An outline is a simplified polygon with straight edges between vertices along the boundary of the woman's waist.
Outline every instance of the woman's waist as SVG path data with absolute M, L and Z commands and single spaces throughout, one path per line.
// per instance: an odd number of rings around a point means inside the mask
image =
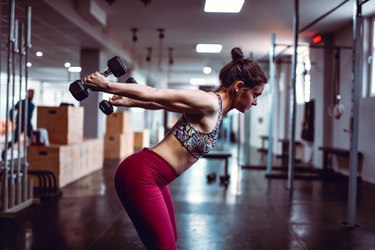
M 168 184 L 175 179 L 178 175 L 174 168 L 161 156 L 157 153 L 153 151 L 148 148 L 144 148 L 131 155 L 123 160 L 118 168 L 116 172 L 116 176 L 127 176 L 126 180 L 134 182 L 145 181 L 149 183 L 154 183 L 158 185 L 163 186 Z
M 168 162 L 170 166 L 174 169 L 178 176 L 181 174 L 194 164 L 197 160 L 184 146 L 180 144 L 176 138 L 172 135 L 170 138 L 166 138 L 161 142 L 155 146 L 149 149 L 161 156 L 164 160 Z

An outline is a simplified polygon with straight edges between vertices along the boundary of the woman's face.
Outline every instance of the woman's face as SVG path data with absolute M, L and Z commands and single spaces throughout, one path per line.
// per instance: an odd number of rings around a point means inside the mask
M 265 85 L 266 84 L 262 84 L 262 85 L 251 88 L 243 87 L 239 89 L 238 90 L 235 95 L 233 103 L 234 108 L 243 113 L 247 110 L 251 108 L 251 106 L 256 106 L 257 104 L 257 97 L 261 95 L 264 89 Z

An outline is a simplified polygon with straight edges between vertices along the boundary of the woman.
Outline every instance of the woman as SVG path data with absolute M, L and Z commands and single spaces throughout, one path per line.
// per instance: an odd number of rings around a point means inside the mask
M 221 69 L 219 77 L 221 85 L 216 92 L 206 92 L 199 90 L 184 90 L 158 89 L 138 84 L 110 83 L 99 71 L 85 77 L 85 83 L 90 89 L 115 94 L 110 100 L 111 104 L 116 106 L 137 107 L 148 109 L 163 109 L 169 111 L 181 113 L 182 117 L 167 134 L 163 140 L 155 146 L 149 149 L 146 148 L 128 157 L 120 164 L 115 175 L 115 184 L 117 193 L 123 205 L 147 249 L 176 249 L 177 232 L 173 204 L 168 188 L 168 184 L 194 164 L 199 158 L 208 153 L 213 148 L 218 136 L 219 128 L 223 116 L 233 109 L 244 112 L 252 106 L 257 104 L 257 98 L 263 91 L 267 78 L 260 66 L 251 59 L 244 59 L 241 48 L 232 48 L 232 60 Z

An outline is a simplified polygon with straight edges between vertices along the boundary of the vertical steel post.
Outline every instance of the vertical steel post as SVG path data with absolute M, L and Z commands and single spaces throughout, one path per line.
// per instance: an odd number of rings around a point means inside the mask
M 299 0 L 295 0 L 294 5 L 295 11 L 293 21 L 293 47 L 294 49 L 292 59 L 292 78 L 290 96 L 290 104 L 289 127 L 290 125 L 289 134 L 289 140 L 288 173 L 288 184 L 287 186 L 291 194 L 293 193 L 294 183 L 295 157 L 295 132 L 296 114 L 295 116 L 296 108 L 296 79 L 297 57 L 298 38 L 299 16 Z
M 9 165 L 7 152 L 7 148 L 9 140 L 9 118 L 10 118 L 8 110 L 9 110 L 9 100 L 10 92 L 11 78 L 12 62 L 12 58 L 11 54 L 13 53 L 14 37 L 14 27 L 15 5 L 15 0 L 9 0 L 9 19 L 8 26 L 9 24 L 8 31 L 8 41 L 7 48 L 8 46 L 7 57 L 7 72 L 6 95 L 7 95 L 6 102 L 6 118 L 5 127 L 6 125 L 5 132 L 5 146 L 4 151 L 5 149 L 4 162 L 4 167 L 2 195 L 2 210 L 4 211 L 8 210 L 9 206 L 8 194 L 9 190 L 8 191 L 9 181 Z
M 352 105 L 351 114 L 350 145 L 351 149 L 350 158 L 350 162 L 348 200 L 348 204 L 347 225 L 350 227 L 355 227 L 356 221 L 357 186 L 358 170 L 358 144 L 359 122 L 359 108 L 361 83 L 362 55 L 362 29 L 363 25 L 362 14 L 362 4 L 360 0 L 353 0 L 353 64 Z
M 238 114 L 238 127 L 237 144 L 237 165 L 240 166 L 241 164 L 241 140 L 242 136 L 240 135 L 242 135 L 241 130 L 242 132 L 241 119 L 240 114 Z
M 247 151 L 246 160 L 246 165 L 250 165 L 251 155 L 251 149 L 250 151 L 251 146 L 250 145 L 252 132 L 251 131 L 251 127 L 252 111 L 243 113 L 244 123 L 244 130 L 243 138 L 246 138 L 242 141 L 244 141 L 244 145 L 246 143 L 245 147 Z
M 270 174 L 272 170 L 273 148 L 273 143 L 274 139 L 273 132 L 274 121 L 275 105 L 276 101 L 275 100 L 275 92 L 276 88 L 275 75 L 275 42 L 276 38 L 275 37 L 275 33 L 271 33 L 271 45 L 269 57 L 269 85 L 271 96 L 270 116 L 269 129 L 268 149 L 267 156 L 267 173 Z
M 19 98 L 20 102 L 23 98 L 22 93 L 23 89 L 22 88 L 23 78 L 23 60 L 24 50 L 25 36 L 24 32 L 25 26 L 24 28 L 24 23 L 20 23 L 19 36 Z M 17 167 L 17 185 L 16 200 L 17 204 L 21 203 L 22 199 L 22 189 L 23 191 L 21 176 L 25 174 L 21 169 L 21 155 L 20 153 L 22 148 L 20 139 L 18 145 L 17 143 L 18 148 Z M 24 107 L 25 106 L 21 105 L 19 107 L 18 124 L 22 125 L 22 118 L 21 118 L 24 114 Z M 18 134 L 20 135 L 22 131 L 21 128 L 23 126 L 18 126 Z
M 31 48 L 31 27 L 32 7 L 27 5 L 26 10 L 26 24 L 25 33 L 24 56 L 24 62 L 25 68 L 24 66 L 25 74 L 25 99 L 27 98 L 28 84 L 28 69 L 27 65 L 29 58 L 29 48 Z M 31 185 L 28 184 L 27 175 L 28 168 L 27 153 L 27 142 L 28 141 L 24 140 L 24 146 L 23 144 L 24 149 L 23 168 L 23 199 L 25 200 L 28 198 L 33 198 L 27 196 L 31 195 L 32 197 L 32 189 Z M 28 128 L 27 120 L 28 112 L 28 105 L 25 105 L 24 114 L 24 128 L 26 132 Z
M 14 34 L 12 55 L 12 109 L 12 138 L 10 162 L 10 188 L 9 192 L 10 196 L 9 206 L 14 207 L 16 203 L 15 202 L 16 189 L 15 176 L 15 167 L 14 150 L 15 136 L 18 136 L 18 142 L 19 140 L 19 134 L 15 134 L 19 132 L 15 130 L 15 125 L 17 121 L 16 122 L 15 116 L 16 110 L 14 102 L 14 98 L 16 97 L 16 67 L 15 63 L 16 59 L 15 57 L 18 52 L 18 21 L 16 18 L 14 21 L 14 26 L 13 30 Z
M 15 56 L 17 52 L 18 54 L 18 21 L 19 20 L 15 19 L 14 24 L 14 28 L 13 30 L 14 34 L 13 36 L 14 38 L 12 54 L 12 103 L 11 107 L 12 113 L 11 111 L 12 122 L 11 131 L 12 129 L 11 151 L 10 175 L 10 190 L 9 188 L 10 199 L 9 206 L 14 208 L 15 204 L 15 167 L 14 146 L 16 133 L 19 131 L 15 131 L 15 125 L 16 121 L 15 116 L 16 111 L 15 107 L 16 85 L 16 77 Z M 19 139 L 19 133 L 17 136 L 18 136 Z
M 2 18 L 3 14 L 3 7 L 1 3 L 0 5 L 0 15 Z M 1 35 L 0 37 L 0 47 L 1 49 L 2 48 L 3 42 Z M 0 76 L 0 97 L 1 95 L 2 90 L 1 85 L 1 74 Z M 0 59 L 0 72 L 2 72 L 2 60 Z M 2 21 L 0 18 L 0 30 L 2 30 Z M 2 57 L 2 50 L 0 49 L 0 57 L 1 59 Z M 1 102 L 0 104 L 0 118 L 1 116 Z M 1 143 L 0 145 L 0 152 L 2 152 L 1 149 L 2 151 Z M 2 160 L 0 157 L 0 163 L 1 165 Z

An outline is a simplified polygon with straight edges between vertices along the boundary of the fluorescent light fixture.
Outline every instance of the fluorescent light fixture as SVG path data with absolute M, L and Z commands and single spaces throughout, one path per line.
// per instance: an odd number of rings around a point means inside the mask
M 210 74 L 212 70 L 211 67 L 207 67 L 207 66 L 203 68 L 203 73 L 206 74 Z
M 244 0 L 206 0 L 204 8 L 205 13 L 206 12 L 210 12 L 229 13 L 239 13 L 241 10 L 244 3 Z
M 222 49 L 222 45 L 220 44 L 197 44 L 196 49 L 197 52 L 200 53 L 220 53 Z
M 70 72 L 78 73 L 81 72 L 82 68 L 80 67 L 69 67 L 68 70 Z
M 206 80 L 202 78 L 191 78 L 190 80 L 190 84 L 193 85 L 202 85 L 206 84 Z
M 65 68 L 69 68 L 71 65 L 71 63 L 69 62 L 65 62 L 64 66 Z
M 39 51 L 37 52 L 36 53 L 37 58 L 38 57 L 42 57 L 43 56 L 43 52 Z
M 305 69 L 308 71 L 312 70 L 311 69 L 311 62 L 309 58 L 305 59 Z

